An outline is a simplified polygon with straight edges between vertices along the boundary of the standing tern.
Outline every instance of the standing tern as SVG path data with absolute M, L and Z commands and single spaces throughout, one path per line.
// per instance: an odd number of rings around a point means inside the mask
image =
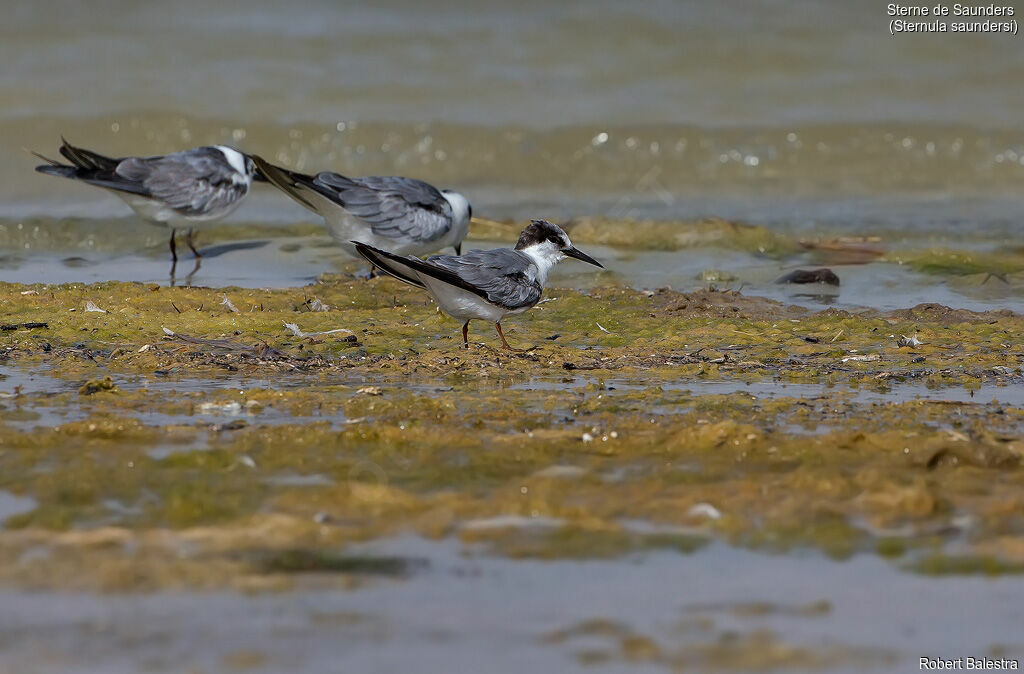
M 192 230 L 199 225 L 221 219 L 235 210 L 247 194 L 256 175 L 255 165 L 246 154 L 227 146 L 205 146 L 161 156 L 113 158 L 73 146 L 64 138 L 59 153 L 71 163 L 66 165 L 36 153 L 46 164 L 35 167 L 38 172 L 77 180 L 106 189 L 122 199 L 140 216 L 153 224 L 171 228 L 170 247 L 172 258 L 176 264 L 175 228 L 188 227 L 187 244 L 198 260 L 201 256 L 192 243 Z
M 330 172 L 307 175 L 276 166 L 255 155 L 253 159 L 260 173 L 269 181 L 299 203 L 322 217 L 335 241 L 352 257 L 359 257 L 352 240 L 357 240 L 398 255 L 424 255 L 450 246 L 460 254 L 462 241 L 466 237 L 473 210 L 465 196 L 450 190 L 440 190 L 423 181 L 399 176 L 349 177 Z
M 546 220 L 537 219 L 524 229 L 514 249 L 473 250 L 461 256 L 436 255 L 423 260 L 410 256 L 401 256 L 361 242 L 352 242 L 360 255 L 386 273 L 402 281 L 426 290 L 444 312 L 464 322 L 462 330 L 464 345 L 468 348 L 468 330 L 470 319 L 493 321 L 504 348 L 511 350 L 502 331 L 501 320 L 507 316 L 521 313 L 539 303 L 550 269 L 567 256 L 604 268 L 599 262 L 574 247 L 566 234 L 561 228 Z

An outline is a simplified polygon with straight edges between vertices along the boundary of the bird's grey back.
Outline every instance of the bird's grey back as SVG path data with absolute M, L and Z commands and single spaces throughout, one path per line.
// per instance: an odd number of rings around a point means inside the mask
M 249 186 L 248 181 L 238 181 L 238 172 L 228 161 L 219 149 L 212 147 L 201 147 L 164 156 L 132 158 L 125 159 L 117 167 L 114 173 L 127 180 L 141 184 L 149 195 L 164 202 L 183 215 L 196 216 L 211 214 L 228 207 L 247 194 Z
M 531 307 L 540 301 L 543 289 L 537 279 L 537 266 L 528 255 L 514 249 L 501 248 L 489 250 L 472 250 L 461 256 L 437 255 L 429 257 L 427 261 L 454 274 L 467 283 L 485 292 L 488 300 L 493 303 L 509 309 L 519 309 Z
M 401 241 L 430 242 L 441 238 L 448 232 L 454 222 L 451 205 L 434 186 L 419 180 L 395 176 L 378 176 L 351 178 L 333 173 L 326 172 L 316 175 L 314 182 L 319 188 L 353 215 L 367 223 L 375 235 Z

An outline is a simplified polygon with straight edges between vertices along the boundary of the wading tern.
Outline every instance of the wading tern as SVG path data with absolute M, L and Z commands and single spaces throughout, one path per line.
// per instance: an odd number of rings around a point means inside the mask
M 219 220 L 234 211 L 248 193 L 256 174 L 255 165 L 246 154 L 227 146 L 206 146 L 160 156 L 113 158 L 73 146 L 63 138 L 60 154 L 71 163 L 66 165 L 36 153 L 46 164 L 35 167 L 38 172 L 73 179 L 109 190 L 122 199 L 139 215 L 150 223 L 171 228 L 170 247 L 172 258 L 176 263 L 175 228 L 188 228 L 187 243 L 196 257 L 201 257 L 192 242 L 192 230 L 202 224 Z
M 356 240 L 398 255 L 425 255 L 451 246 L 457 254 L 461 252 L 461 244 L 468 232 L 472 209 L 467 199 L 459 193 L 449 190 L 440 190 L 423 181 L 399 176 L 347 177 L 330 171 L 309 175 L 291 171 L 269 163 L 257 156 L 253 156 L 259 172 L 269 181 L 299 203 L 323 218 L 332 236 L 350 256 L 359 257 L 351 241 Z
M 465 345 L 468 349 L 468 326 L 471 319 L 487 320 L 493 322 L 504 347 L 513 351 L 504 336 L 500 322 L 507 316 L 521 313 L 539 303 L 550 269 L 565 257 L 572 257 L 603 268 L 599 262 L 573 246 L 568 236 L 561 228 L 546 220 L 534 220 L 523 231 L 514 249 L 473 250 L 461 256 L 436 255 L 423 260 L 415 257 L 398 255 L 358 241 L 352 242 L 359 254 L 384 272 L 402 281 L 426 290 L 445 313 L 464 322 L 462 330 Z

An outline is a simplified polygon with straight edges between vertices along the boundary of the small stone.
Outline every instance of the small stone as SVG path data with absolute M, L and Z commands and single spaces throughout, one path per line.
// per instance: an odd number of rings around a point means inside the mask
M 784 275 L 776 279 L 776 283 L 805 284 L 812 284 L 817 283 L 835 286 L 840 286 L 840 279 L 833 271 L 827 268 L 812 270 L 806 270 L 798 269 Z

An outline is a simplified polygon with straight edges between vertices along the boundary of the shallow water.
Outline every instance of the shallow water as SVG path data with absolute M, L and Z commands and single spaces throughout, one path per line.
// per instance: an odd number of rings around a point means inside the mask
M 84 671 L 214 671 L 242 663 L 247 671 L 325 672 L 336 666 L 340 648 L 347 666 L 364 671 L 538 671 L 589 672 L 598 663 L 601 672 L 661 671 L 696 662 L 710 669 L 745 669 L 755 663 L 775 662 L 780 669 L 805 668 L 835 672 L 894 671 L 916 669 L 918 657 L 926 653 L 996 657 L 1021 652 L 1024 588 L 1016 579 L 938 578 L 910 575 L 874 557 L 859 556 L 841 563 L 814 556 L 780 557 L 713 545 L 687 556 L 660 551 L 621 559 L 583 562 L 506 560 L 482 555 L 455 544 L 405 538 L 349 548 L 348 553 L 412 560 L 412 573 L 401 578 L 366 579 L 355 591 L 309 591 L 249 596 L 228 593 L 97 596 L 75 594 L 3 592 L 0 629 L 11 638 L 0 652 L 0 665 L 14 671 L 27 667 L 36 672 Z
M 671 287 L 682 290 L 713 286 L 815 309 L 830 307 L 853 310 L 867 307 L 885 310 L 904 308 L 928 302 L 977 311 L 1005 308 L 1024 313 L 1024 281 L 1017 277 L 948 277 L 920 273 L 905 265 L 884 262 L 828 265 L 840 276 L 841 286 L 779 284 L 777 279 L 796 268 L 815 269 L 823 265 L 808 253 L 775 260 L 750 253 L 705 247 L 668 252 L 624 250 L 590 244 L 584 247 L 604 264 L 606 271 L 597 274 L 570 260 L 553 270 L 547 297 L 557 296 L 557 287 L 586 288 L 618 282 L 637 288 Z M 183 255 L 172 272 L 162 235 L 121 239 L 115 247 L 87 244 L 73 248 L 57 241 L 37 242 L 18 252 L 9 252 L 0 259 L 0 272 L 4 281 L 19 283 L 91 283 L 110 280 L 216 287 L 280 288 L 309 285 L 323 272 L 358 273 L 366 268 L 333 246 L 328 236 L 298 237 L 270 229 L 266 238 L 198 246 L 204 257 L 198 262 Z M 510 242 L 469 239 L 464 244 L 465 249 L 507 246 Z M 706 281 L 707 272 L 722 273 L 727 280 Z
M 0 527 L 10 517 L 23 513 L 32 511 L 37 505 L 35 500 L 31 498 L 16 495 L 4 490 L 0 490 Z

